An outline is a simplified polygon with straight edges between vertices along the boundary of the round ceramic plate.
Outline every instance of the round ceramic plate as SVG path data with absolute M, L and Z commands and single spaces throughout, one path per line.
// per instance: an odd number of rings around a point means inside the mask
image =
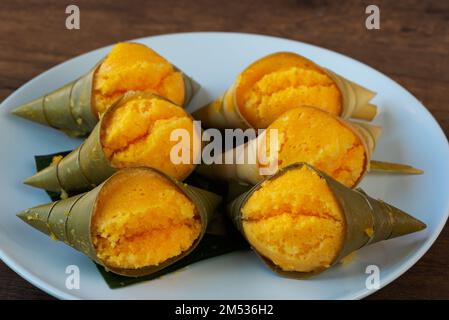
M 276 51 L 291 51 L 299 53 L 332 70 L 379 93 L 373 101 L 380 107 L 374 123 L 382 126 L 383 132 L 373 159 L 408 163 L 424 170 L 426 174 L 419 176 L 389 176 L 370 173 L 361 185 L 368 193 L 401 208 L 425 222 L 428 226 L 425 231 L 376 244 L 358 251 L 350 263 L 337 266 L 314 278 L 307 280 L 292 280 L 279 277 L 269 271 L 252 252 L 238 252 L 203 261 L 158 279 L 119 289 L 110 290 L 93 263 L 86 257 L 61 243 L 52 241 L 16 218 L 15 213 L 25 208 L 50 201 L 43 191 L 22 185 L 21 181 L 35 172 L 33 156 L 71 149 L 79 144 L 80 140 L 72 139 L 57 131 L 10 115 L 11 108 L 53 90 L 87 72 L 97 61 L 109 52 L 110 47 L 96 50 L 65 62 L 40 75 L 21 87 L 3 102 L 0 109 L 0 166 L 1 170 L 0 189 L 1 208 L 0 217 L 0 254 L 3 261 L 28 281 L 57 298 L 114 299 L 350 299 L 361 298 L 372 293 L 366 286 L 368 265 L 377 265 L 380 271 L 380 287 L 387 285 L 411 267 L 430 247 L 444 226 L 449 212 L 449 152 L 448 143 L 440 127 L 423 105 L 406 90 L 386 76 L 368 66 L 340 54 L 300 42 L 265 36 L 231 33 L 184 33 L 144 38 L 137 41 L 153 48 L 199 82 L 203 86 L 189 107 L 191 111 L 209 101 L 224 91 L 242 69 L 257 58 Z M 68 290 L 65 285 L 67 265 L 77 265 L 80 269 L 80 289 Z

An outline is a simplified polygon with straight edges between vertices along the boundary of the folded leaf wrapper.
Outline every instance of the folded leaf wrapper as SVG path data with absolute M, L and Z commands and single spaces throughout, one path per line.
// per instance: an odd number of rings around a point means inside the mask
M 109 287 L 112 289 L 125 287 L 133 284 L 152 280 L 173 272 L 182 269 L 200 261 L 232 252 L 242 250 L 249 250 L 248 245 L 241 235 L 232 224 L 229 219 L 225 219 L 222 213 L 223 209 L 220 205 L 212 221 L 208 224 L 208 228 L 203 238 L 195 249 L 189 255 L 164 269 L 146 276 L 138 277 L 128 277 L 109 272 L 101 265 L 96 264 L 100 273 Z M 222 195 L 222 198 L 233 199 L 244 191 L 238 190 L 229 198 L 228 195 L 228 185 L 224 183 L 211 182 L 194 173 L 185 180 L 188 185 L 207 190 L 213 193 Z M 52 154 L 35 156 L 36 167 L 38 171 L 48 167 L 52 162 L 55 157 L 67 155 L 70 152 L 60 152 Z M 52 201 L 60 200 L 60 195 L 57 193 L 47 192 Z M 245 187 L 245 192 L 249 189 Z
M 106 125 L 107 119 L 114 114 L 115 110 L 135 99 L 159 99 L 165 102 L 168 100 L 150 93 L 144 92 L 128 92 L 112 106 L 106 111 L 87 139 L 76 149 L 59 161 L 42 170 L 25 180 L 25 184 L 44 189 L 48 191 L 57 192 L 65 192 L 69 194 L 74 194 L 87 191 L 98 185 L 118 170 L 111 162 L 106 155 L 102 144 L 101 137 L 102 128 Z M 194 165 L 183 177 L 174 177 L 182 180 L 194 169 Z M 183 112 L 185 116 L 191 119 L 190 115 L 181 109 L 176 107 Z M 195 138 L 200 139 L 199 135 L 194 134 Z
M 63 131 L 70 136 L 84 136 L 90 132 L 98 121 L 98 116 L 93 113 L 91 105 L 93 76 L 99 65 L 98 64 L 86 74 L 75 80 L 54 91 L 13 109 L 12 113 L 25 119 L 58 129 Z
M 424 223 L 418 220 L 397 208 L 382 201 L 374 199 L 367 195 L 363 190 L 357 189 L 350 189 L 341 184 L 329 176 L 306 164 L 302 163 L 296 163 L 282 169 L 274 175 L 268 178 L 266 181 L 272 181 L 280 177 L 291 170 L 299 170 L 304 167 L 314 172 L 325 181 L 338 203 L 343 213 L 344 223 L 344 233 L 343 242 L 330 265 L 334 265 L 350 253 L 363 247 L 380 241 L 390 239 L 422 230 L 427 226 Z M 264 181 L 253 187 L 251 190 L 241 195 L 228 205 L 228 214 L 235 225 L 242 233 L 246 237 L 242 223 L 242 209 L 254 193 L 264 186 Z M 327 269 L 327 267 L 318 268 L 310 272 L 286 271 L 281 268 L 270 260 L 259 253 L 259 255 L 262 259 L 274 272 L 287 277 L 299 279 L 318 274 Z
M 124 169 L 119 171 L 104 182 L 89 192 L 66 199 L 28 209 L 21 212 L 18 215 L 22 220 L 38 230 L 48 235 L 54 239 L 62 241 L 77 250 L 82 252 L 93 260 L 107 269 L 117 274 L 133 277 L 148 275 L 159 271 L 188 255 L 197 245 L 201 240 L 221 198 L 217 195 L 204 190 L 186 185 L 171 178 L 156 170 L 149 168 L 140 167 Z M 134 269 L 119 268 L 106 265 L 98 256 L 93 243 L 91 225 L 98 201 L 99 195 L 102 189 L 109 184 L 120 175 L 142 174 L 148 172 L 168 180 L 173 186 L 181 191 L 186 197 L 192 201 L 194 205 L 201 222 L 201 231 L 199 236 L 194 242 L 189 249 L 183 252 L 179 255 L 168 259 L 160 264 Z
M 28 120 L 61 130 L 70 136 L 77 137 L 85 136 L 93 130 L 99 119 L 99 115 L 93 106 L 94 80 L 96 73 L 106 58 L 103 58 L 100 62 L 89 71 L 78 79 L 71 82 L 56 90 L 17 107 L 12 110 L 12 113 Z M 199 88 L 199 84 L 185 74 L 176 67 L 172 65 L 175 71 L 181 72 L 184 85 L 185 96 L 183 108 L 189 103 Z M 142 90 L 137 87 L 132 90 Z
M 269 55 L 258 60 L 250 65 L 241 73 L 237 77 L 235 81 L 223 95 L 213 102 L 201 108 L 193 113 L 194 119 L 201 120 L 204 127 L 221 129 L 230 128 L 240 128 L 244 129 L 253 127 L 260 128 L 266 127 L 269 123 L 264 126 L 258 125 L 246 117 L 242 111 L 242 105 L 239 105 L 239 100 L 237 96 L 238 88 L 247 86 L 247 83 L 260 78 L 270 73 L 300 64 L 320 71 L 333 81 L 337 87 L 341 95 L 341 109 L 333 114 L 346 118 L 355 118 L 367 120 L 372 120 L 375 116 L 377 111 L 377 107 L 369 102 L 375 95 L 375 93 L 327 69 L 320 67 L 313 62 L 297 54 L 288 52 L 277 52 Z M 278 79 L 278 83 L 275 86 L 281 85 L 285 79 Z M 315 104 L 305 103 L 320 108 L 320 103 Z M 270 115 L 274 120 L 278 114 Z M 261 72 L 262 68 L 268 69 Z
M 370 168 L 370 160 L 382 128 L 369 124 L 345 120 L 313 107 L 303 106 L 287 111 L 282 115 L 260 135 L 255 139 L 253 139 L 243 145 L 214 156 L 214 163 L 209 165 L 201 164 L 197 167 L 197 172 L 208 178 L 239 182 L 254 185 L 264 180 L 268 175 L 272 175 L 274 172 L 264 173 L 263 167 L 273 165 L 277 160 L 280 164 L 279 158 L 279 154 L 271 155 L 267 151 L 273 140 L 277 140 L 274 146 L 280 146 L 283 133 L 278 129 L 279 133 L 272 136 L 271 128 L 276 128 L 275 124 L 279 123 L 291 131 L 302 125 L 298 121 L 308 122 L 319 121 L 324 121 L 335 126 L 324 126 L 319 134 L 326 133 L 329 139 L 325 142 L 321 142 L 321 149 L 320 154 L 326 154 L 327 147 L 324 143 L 338 146 L 338 152 L 344 151 L 342 146 L 346 143 L 339 134 L 335 134 L 335 127 L 341 128 L 347 134 L 349 129 L 350 134 L 360 141 L 361 146 L 364 151 L 364 162 L 362 170 L 357 179 L 347 187 L 355 187 L 363 178 Z M 304 159 L 304 155 L 302 155 L 300 150 L 295 149 L 298 159 Z M 312 154 L 312 158 L 324 165 L 330 161 L 316 160 L 317 156 Z M 264 161 L 271 159 L 269 164 L 262 165 L 260 159 L 265 159 Z M 312 127 L 306 134 L 313 134 L 316 129 Z M 310 115 L 310 119 L 303 117 L 299 120 L 299 115 Z M 292 163 L 287 161 L 278 167 L 285 166 Z M 232 163 L 225 163 L 225 159 L 233 159 Z M 307 161 L 305 160 L 295 160 L 294 162 Z M 292 140 L 291 137 L 284 140 Z

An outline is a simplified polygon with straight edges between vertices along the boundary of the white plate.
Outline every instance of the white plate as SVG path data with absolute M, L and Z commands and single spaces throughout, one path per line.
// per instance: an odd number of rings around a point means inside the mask
M 20 184 L 24 178 L 34 173 L 33 156 L 66 150 L 77 146 L 81 141 L 69 138 L 55 130 L 11 116 L 8 111 L 13 107 L 54 89 L 86 72 L 109 51 L 110 47 L 99 49 L 70 60 L 53 68 L 30 81 L 11 95 L 0 106 L 0 197 L 1 201 L 0 224 L 0 252 L 2 260 L 28 281 L 54 296 L 69 299 L 85 298 L 138 299 L 351 299 L 364 297 L 374 292 L 366 288 L 366 266 L 374 264 L 380 268 L 381 287 L 385 286 L 410 268 L 430 247 L 445 224 L 449 211 L 449 152 L 448 143 L 439 125 L 421 103 L 402 87 L 381 73 L 359 62 L 334 52 L 300 42 L 258 35 L 227 33 L 184 33 L 145 38 L 137 41 L 150 46 L 192 76 L 202 85 L 202 89 L 192 102 L 190 110 L 202 105 L 223 92 L 241 70 L 253 60 L 274 51 L 291 51 L 300 53 L 350 79 L 378 92 L 375 102 L 381 110 L 374 122 L 383 126 L 383 135 L 373 158 L 399 162 L 407 162 L 426 171 L 423 176 L 395 176 L 369 175 L 362 185 L 370 195 L 381 198 L 407 211 L 425 222 L 428 226 L 425 231 L 370 246 L 359 251 L 352 262 L 344 266 L 340 265 L 310 280 L 292 280 L 279 277 L 272 273 L 250 252 L 234 253 L 200 262 L 159 279 L 115 290 L 109 289 L 94 265 L 88 258 L 61 243 L 51 241 L 15 217 L 15 212 L 48 201 L 45 192 Z M 65 285 L 67 265 L 78 265 L 81 271 L 80 290 L 68 290 Z

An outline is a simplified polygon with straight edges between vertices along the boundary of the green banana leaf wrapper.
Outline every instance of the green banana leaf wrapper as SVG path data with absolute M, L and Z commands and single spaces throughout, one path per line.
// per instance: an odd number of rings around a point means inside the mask
M 13 114 L 34 122 L 60 130 L 72 137 L 84 137 L 92 131 L 99 120 L 99 115 L 94 113 L 92 105 L 93 79 L 96 71 L 105 58 L 103 58 L 89 71 L 77 79 L 53 91 L 24 104 L 16 107 L 12 111 Z M 184 81 L 186 96 L 183 107 L 187 106 L 200 87 L 198 83 L 181 71 L 180 69 L 173 65 L 174 69 L 182 73 Z
M 12 110 L 13 114 L 34 122 L 61 130 L 68 135 L 74 137 L 81 137 L 87 135 L 94 127 L 98 120 L 98 115 L 94 114 L 91 102 L 93 82 L 93 77 L 97 69 L 103 60 L 103 59 L 97 64 L 91 70 L 79 78 L 50 93 L 44 95 L 22 105 L 18 106 Z
M 344 215 L 346 229 L 344 242 L 332 264 L 333 266 L 350 253 L 363 247 L 380 241 L 390 239 L 422 230 L 427 226 L 422 222 L 399 209 L 380 200 L 377 200 L 369 196 L 361 189 L 350 189 L 343 185 L 324 173 L 305 163 L 296 163 L 281 169 L 275 174 L 264 181 L 273 180 L 291 170 L 297 170 L 305 166 L 317 173 L 321 178 L 325 179 L 328 186 L 333 193 L 341 208 Z M 263 181 L 239 196 L 227 206 L 227 213 L 239 231 L 245 236 L 242 221 L 242 209 L 253 193 L 262 187 Z M 306 278 L 320 273 L 326 270 L 327 268 L 318 269 L 313 272 L 306 272 L 284 271 L 270 260 L 260 254 L 253 248 L 266 265 L 273 271 L 280 275 L 291 278 L 298 279 Z M 367 230 L 373 230 L 372 236 L 368 235 Z

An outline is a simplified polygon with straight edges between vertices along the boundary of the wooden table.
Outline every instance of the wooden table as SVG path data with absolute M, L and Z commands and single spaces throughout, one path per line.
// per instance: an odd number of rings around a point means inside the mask
M 106 45 L 135 38 L 167 33 L 197 31 L 233 31 L 266 34 L 298 40 L 324 47 L 347 55 L 365 63 L 388 75 L 413 93 L 433 114 L 448 136 L 449 130 L 449 2 L 412 0 L 406 1 L 328 1 L 324 0 L 296 1 L 291 0 L 273 1 L 263 1 L 229 0 L 218 2 L 202 0 L 188 1 L 105 1 L 2 0 L 0 4 L 0 99 L 2 100 L 30 79 L 53 66 L 75 56 Z M 426 255 L 404 275 L 385 288 L 372 295 L 369 299 L 449 298 L 449 229 L 447 225 L 438 239 Z M 52 299 L 48 295 L 28 283 L 0 261 L 0 299 Z M 68 3 L 78 4 L 81 12 L 81 30 L 66 30 L 65 25 L 65 8 Z M 381 30 L 366 30 L 365 25 L 365 7 L 372 3 L 378 4 L 381 12 Z

